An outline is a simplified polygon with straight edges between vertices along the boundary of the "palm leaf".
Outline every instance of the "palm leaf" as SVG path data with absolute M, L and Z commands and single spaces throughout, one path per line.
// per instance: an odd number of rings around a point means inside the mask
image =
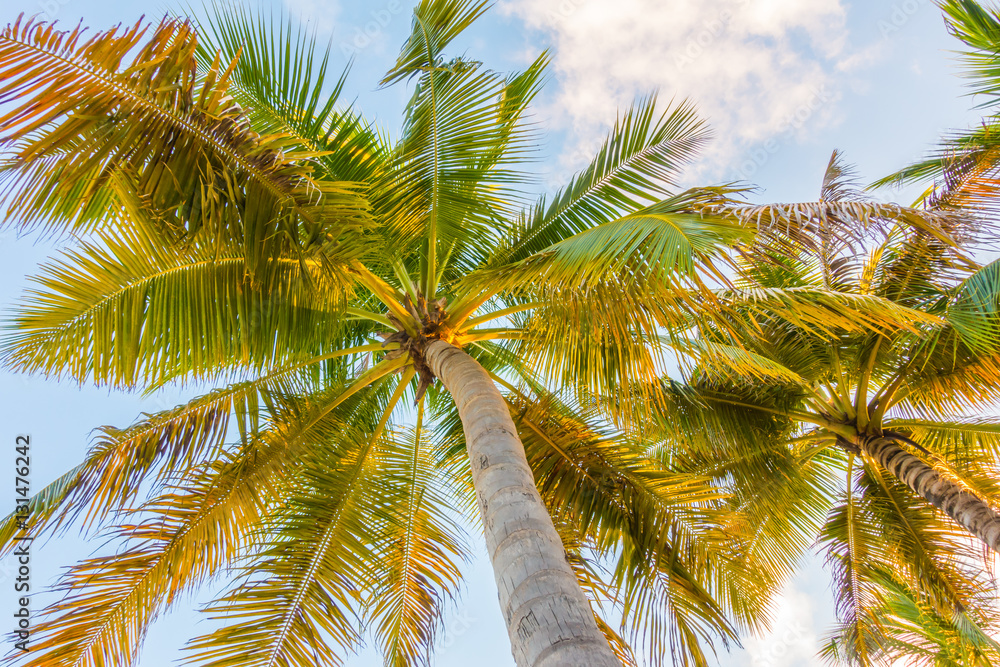
M 215 667 L 238 664 L 289 666 L 319 660 L 329 665 L 343 662 L 337 649 L 329 645 L 329 637 L 345 652 L 358 641 L 359 610 L 363 592 L 375 588 L 380 553 L 372 546 L 371 535 L 380 533 L 382 519 L 375 509 L 382 507 L 391 488 L 380 474 L 378 447 L 392 412 L 415 374 L 407 371 L 386 403 L 371 405 L 364 413 L 354 415 L 351 426 L 330 423 L 327 414 L 309 409 L 291 423 L 292 429 L 302 429 L 328 444 L 298 453 L 297 464 L 302 471 L 282 486 L 291 496 L 271 519 L 271 538 L 250 563 L 244 580 L 207 608 L 216 618 L 239 619 L 191 641 L 189 648 L 191 661 Z
M 156 386 L 176 376 L 203 377 L 237 360 L 246 367 L 259 369 L 275 361 L 275 341 L 297 341 L 305 345 L 301 352 L 318 352 L 344 334 L 358 343 L 357 325 L 345 326 L 340 318 L 352 279 L 343 267 L 324 260 L 305 265 L 292 258 L 267 261 L 267 285 L 248 278 L 249 261 L 239 248 L 164 246 L 140 229 L 124 230 L 117 236 L 104 235 L 43 269 L 39 289 L 30 291 L 14 324 L 19 333 L 7 339 L 3 353 L 9 368 L 124 386 Z
M 492 255 L 487 265 L 496 267 L 515 264 L 587 229 L 632 215 L 668 197 L 678 171 L 707 140 L 707 131 L 689 103 L 671 105 L 661 114 L 655 113 L 656 97 L 647 97 L 639 100 L 620 117 L 590 165 L 575 176 L 569 184 L 555 195 L 550 203 L 544 198 L 540 199 L 531 212 L 524 213 L 515 223 L 505 241 Z
M 6 206 L 31 211 L 22 221 L 24 225 L 41 224 L 51 229 L 91 229 L 102 211 L 90 202 L 108 200 L 108 183 L 119 173 L 136 182 L 138 198 L 172 228 L 194 235 L 203 230 L 212 238 L 240 237 L 245 242 L 251 271 L 272 245 L 282 242 L 300 245 L 321 236 L 337 236 L 364 223 L 365 206 L 349 183 L 312 179 L 309 155 L 286 152 L 280 135 L 263 136 L 253 131 L 225 91 L 233 67 L 216 58 L 200 84 L 196 81 L 195 36 L 191 24 L 166 20 L 153 30 L 139 23 L 128 30 L 99 33 L 82 43 L 81 28 L 62 34 L 49 25 L 20 19 L 0 34 L 0 69 L 8 83 L 0 88 L 0 101 L 19 99 L 0 121 L 9 130 L 0 140 L 13 154 L 4 172 Z M 123 55 L 137 48 L 133 62 L 122 68 Z M 24 81 L 34 81 L 29 95 L 21 95 Z M 117 121 L 127 115 L 129 123 Z
M 447 603 L 456 597 L 461 576 L 457 560 L 469 557 L 463 533 L 449 514 L 450 495 L 430 456 L 429 446 L 418 420 L 418 429 L 397 434 L 381 450 L 381 474 L 394 490 L 386 509 L 389 516 L 384 533 L 379 581 L 366 604 L 365 617 L 372 624 L 386 664 L 395 667 L 428 664 Z

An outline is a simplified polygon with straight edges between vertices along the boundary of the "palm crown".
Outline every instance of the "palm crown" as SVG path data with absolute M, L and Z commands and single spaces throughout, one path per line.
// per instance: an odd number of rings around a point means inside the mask
M 852 664 L 870 665 L 902 653 L 947 664 L 997 664 L 1000 647 L 993 641 L 995 592 L 985 551 L 967 538 L 966 527 L 996 551 L 998 520 L 990 499 L 995 498 L 1000 422 L 978 416 L 998 399 L 998 264 L 982 266 L 926 231 L 897 224 L 879 225 L 849 211 L 868 206 L 835 153 L 824 179 L 821 200 L 832 204 L 812 225 L 801 225 L 794 245 L 779 237 L 759 238 L 737 261 L 734 290 L 752 295 L 787 292 L 821 295 L 829 291 L 862 299 L 876 297 L 912 312 L 908 322 L 894 331 L 839 331 L 835 321 L 819 327 L 733 308 L 730 327 L 703 326 L 704 344 L 732 346 L 745 351 L 741 363 L 724 369 L 700 363 L 689 369 L 686 383 L 670 382 L 666 388 L 674 397 L 659 426 L 683 466 L 712 474 L 732 490 L 734 501 L 754 508 L 761 542 L 755 547 L 783 560 L 817 541 L 833 573 L 840 622 L 825 652 Z M 784 219 L 812 215 L 808 204 L 752 208 L 746 214 Z M 966 249 L 984 238 L 976 226 L 950 229 Z M 950 514 L 955 523 L 935 511 L 935 506 Z M 838 206 L 847 215 L 829 215 Z
M 651 659 L 704 665 L 706 643 L 766 625 L 768 603 L 800 552 L 763 549 L 753 522 L 763 509 L 734 502 L 725 482 L 650 443 L 649 413 L 669 408 L 675 394 L 656 382 L 669 355 L 678 354 L 725 377 L 749 365 L 765 378 L 793 373 L 759 352 L 761 341 L 737 339 L 748 317 L 776 318 L 808 330 L 877 338 L 900 326 L 914 335 L 942 317 L 893 298 L 851 290 L 722 292 L 708 287 L 729 280 L 715 264 L 729 247 L 754 247 L 761 215 L 733 207 L 730 188 L 676 189 L 675 174 L 707 137 L 688 104 L 657 112 L 655 98 L 641 99 L 620 117 L 595 159 L 556 195 L 529 206 L 525 195 L 534 134 L 525 114 L 544 74 L 544 55 L 523 72 L 505 76 L 443 52 L 485 9 L 485 2 L 425 0 L 415 8 L 412 33 L 382 84 L 413 83 L 400 138 L 394 142 L 337 101 L 344 79 L 325 89 L 328 59 L 308 35 L 240 11 L 217 12 L 197 30 L 182 20 L 85 36 L 20 21 L 0 35 L 0 102 L 7 102 L 3 197 L 27 226 L 87 239 L 44 269 L 17 312 L 4 352 L 10 368 L 127 388 L 197 380 L 226 386 L 123 429 L 103 428 L 87 459 L 32 499 L 33 531 L 55 530 L 76 518 L 103 525 L 124 543 L 119 553 L 85 560 L 69 571 L 28 664 L 100 665 L 133 663 L 148 624 L 181 594 L 225 571 L 239 574 L 210 610 L 229 622 L 190 643 L 192 661 L 210 665 L 338 663 L 365 632 L 374 635 L 389 664 L 426 662 L 444 606 L 457 593 L 468 539 L 460 524 L 482 522 L 516 659 L 522 665 L 631 662 L 634 645 Z M 859 206 L 850 215 L 949 244 L 948 216 L 889 206 Z M 629 642 L 594 614 L 587 601 L 612 599 L 619 606 Z M 772 539 L 802 545 L 802 532 L 792 518 Z M 0 531 L 8 550 L 17 534 L 12 516 Z M 696 342 L 687 336 L 695 324 L 712 335 Z M 788 219 L 788 234 L 808 236 Z
M 483 490 L 475 497 L 467 464 L 455 459 L 474 425 L 430 381 L 449 372 L 440 356 L 463 347 L 478 360 L 477 367 L 508 390 L 502 412 L 520 434 L 559 532 L 549 549 L 566 570 L 585 609 L 569 624 L 604 632 L 587 653 L 596 661 L 611 641 L 620 659 L 629 661 L 627 644 L 592 613 L 579 587 L 599 597 L 613 585 L 623 590 L 626 624 L 648 636 L 653 656 L 672 646 L 684 655 L 701 656 L 700 640 L 761 621 L 769 582 L 733 558 L 710 559 L 723 537 L 710 519 L 716 493 L 666 469 L 601 417 L 550 391 L 553 385 L 595 395 L 655 374 L 657 355 L 644 344 L 662 326 L 682 320 L 687 291 L 664 291 L 694 279 L 699 262 L 748 232 L 730 216 L 702 214 L 724 191 L 671 192 L 671 177 L 706 137 L 704 128 L 685 104 L 658 115 L 651 97 L 625 112 L 593 163 L 552 199 L 525 209 L 523 165 L 534 136 L 523 115 L 540 82 L 546 58 L 509 77 L 441 51 L 485 9 L 484 2 L 422 2 L 414 12 L 414 30 L 384 83 L 415 82 L 401 138 L 394 143 L 336 102 L 341 85 L 325 93 L 326 59 L 307 36 L 243 13 L 216 13 L 200 35 L 178 20 L 84 37 L 29 22 L 8 27 L 0 47 L 4 99 L 16 103 L 4 120 L 13 157 L 4 167 L 7 203 L 29 226 L 90 236 L 46 269 L 18 313 L 4 353 L 10 367 L 121 387 L 155 388 L 176 380 L 229 380 L 228 386 L 122 429 L 105 428 L 86 460 L 31 500 L 35 531 L 57 528 L 76 515 L 101 524 L 125 507 L 135 519 L 108 528 L 126 542 L 121 554 L 87 560 L 70 570 L 29 664 L 129 664 L 149 623 L 182 593 L 231 567 L 246 573 L 211 608 L 235 621 L 191 643 L 192 658 L 202 664 L 306 664 L 339 661 L 364 630 L 375 635 L 390 664 L 412 664 L 427 659 L 444 604 L 457 592 L 466 542 L 456 518 L 476 519 L 475 504 L 494 527 Z M 540 622 L 529 604 L 507 612 L 518 660 L 532 665 L 531 627 L 512 613 Z M 607 554 L 615 581 L 605 584 L 578 554 L 586 547 Z M 538 494 L 525 463 L 519 495 Z M 15 522 L 4 524 L 4 545 L 13 544 Z M 21 97 L 25 80 L 37 81 L 37 94 Z

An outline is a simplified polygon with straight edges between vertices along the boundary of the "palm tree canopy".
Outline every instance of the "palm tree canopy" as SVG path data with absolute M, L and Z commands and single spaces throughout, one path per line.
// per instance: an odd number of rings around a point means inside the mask
M 1000 395 L 1000 287 L 997 263 L 982 265 L 923 229 L 850 214 L 815 216 L 813 225 L 798 225 L 797 243 L 763 236 L 739 254 L 733 288 L 718 294 L 730 307 L 732 327 L 702 326 L 699 344 L 711 353 L 686 368 L 684 380 L 663 383 L 672 398 L 658 425 L 671 457 L 685 461 L 681 467 L 715 476 L 756 519 L 758 541 L 753 548 L 788 563 L 817 540 L 833 573 L 841 623 L 830 639 L 827 656 L 866 666 L 901 654 L 960 664 L 998 664 L 1000 648 L 989 636 L 995 629 L 995 588 L 984 570 L 989 561 L 961 527 L 941 515 L 869 456 L 859 445 L 869 437 L 889 438 L 987 503 L 997 496 L 999 418 L 965 416 L 987 411 Z M 774 313 L 763 315 L 744 304 L 783 293 L 821 302 L 830 298 L 876 299 L 910 312 L 908 323 L 893 330 L 847 330 L 835 319 L 822 326 Z M 822 198 L 837 204 L 828 211 L 874 208 L 852 185 L 851 175 L 835 152 L 824 180 Z M 941 226 L 967 250 L 989 234 L 972 221 L 942 211 Z M 814 208 L 811 204 L 767 208 L 769 215 L 795 220 Z
M 427 377 L 420 342 L 439 338 L 469 350 L 501 385 L 579 579 L 596 599 L 618 598 L 628 628 L 658 661 L 671 649 L 698 661 L 711 638 L 736 639 L 736 627 L 762 624 L 772 581 L 726 553 L 715 491 L 656 462 L 641 445 L 574 398 L 654 376 L 658 355 L 645 344 L 663 325 L 684 320 L 688 289 L 662 300 L 668 288 L 696 286 L 713 253 L 751 234 L 729 215 L 711 215 L 707 208 L 727 199 L 724 188 L 677 192 L 672 179 L 708 135 L 688 104 L 658 112 L 655 97 L 641 99 L 622 115 L 593 162 L 552 198 L 529 203 L 525 167 L 536 137 L 524 114 L 543 77 L 545 56 L 522 72 L 504 76 L 469 60 L 443 56 L 449 42 L 485 11 L 485 3 L 452 0 L 418 4 L 413 33 L 383 83 L 407 82 L 413 89 L 401 136 L 394 141 L 337 101 L 343 82 L 326 86 L 328 57 L 308 34 L 242 10 L 215 11 L 197 28 L 181 20 L 85 36 L 22 19 L 0 35 L 0 101 L 15 103 L 3 123 L 10 158 L 1 166 L 4 205 L 27 226 L 84 239 L 43 269 L 16 312 L 3 352 L 8 368 L 124 388 L 155 389 L 171 382 L 213 382 L 224 386 L 171 410 L 145 416 L 127 429 L 103 428 L 86 460 L 31 499 L 37 535 L 84 521 L 121 540 L 119 552 L 78 563 L 59 586 L 69 594 L 49 610 L 27 664 L 130 664 L 150 623 L 184 594 L 222 572 L 237 574 L 208 612 L 230 620 L 189 643 L 191 661 L 206 665 L 339 663 L 367 632 L 393 665 L 427 662 L 444 608 L 457 593 L 469 539 L 461 525 L 477 521 L 455 407 Z M 631 661 L 629 643 L 600 622 L 624 661 Z M 0 531 L 6 550 L 13 546 L 17 524 L 7 520 Z M 603 554 L 602 568 L 583 556 Z

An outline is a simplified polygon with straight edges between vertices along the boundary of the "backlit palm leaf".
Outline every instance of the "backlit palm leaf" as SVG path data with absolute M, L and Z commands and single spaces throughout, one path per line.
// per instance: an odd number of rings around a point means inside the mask
M 140 23 L 126 30 L 99 33 L 85 40 L 81 28 L 60 34 L 50 25 L 20 19 L 0 35 L 0 71 L 5 73 L 0 102 L 16 101 L 0 122 L 7 130 L 0 140 L 11 155 L 4 165 L 4 204 L 10 209 L 33 211 L 22 224 L 38 223 L 54 229 L 90 230 L 97 225 L 106 201 L 113 198 L 113 181 L 119 173 L 135 182 L 137 199 L 158 214 L 167 228 L 222 239 L 237 237 L 244 243 L 251 271 L 259 259 L 277 248 L 301 245 L 327 235 L 336 237 L 364 222 L 364 205 L 349 183 L 313 179 L 308 153 L 286 153 L 280 135 L 263 136 L 254 131 L 226 91 L 232 66 L 217 59 L 201 80 L 196 69 L 194 32 L 189 22 L 165 21 L 153 29 Z M 142 43 L 132 63 L 123 66 L 123 57 Z

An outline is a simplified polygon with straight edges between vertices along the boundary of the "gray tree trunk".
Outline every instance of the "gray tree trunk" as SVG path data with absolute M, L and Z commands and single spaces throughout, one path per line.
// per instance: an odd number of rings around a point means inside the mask
M 995 551 L 1000 552 L 1000 515 L 987 503 L 917 457 L 903 450 L 892 439 L 875 437 L 860 440 L 859 446 L 885 469 L 923 498 L 944 512 Z
M 569 666 L 622 667 L 593 617 L 592 609 L 566 559 L 564 547 L 538 491 L 520 439 L 506 404 L 487 372 L 467 353 L 443 341 L 433 341 L 426 349 L 426 363 L 455 400 L 464 428 L 475 488 L 485 529 L 487 543 L 515 661 L 519 667 L 564 667 Z

